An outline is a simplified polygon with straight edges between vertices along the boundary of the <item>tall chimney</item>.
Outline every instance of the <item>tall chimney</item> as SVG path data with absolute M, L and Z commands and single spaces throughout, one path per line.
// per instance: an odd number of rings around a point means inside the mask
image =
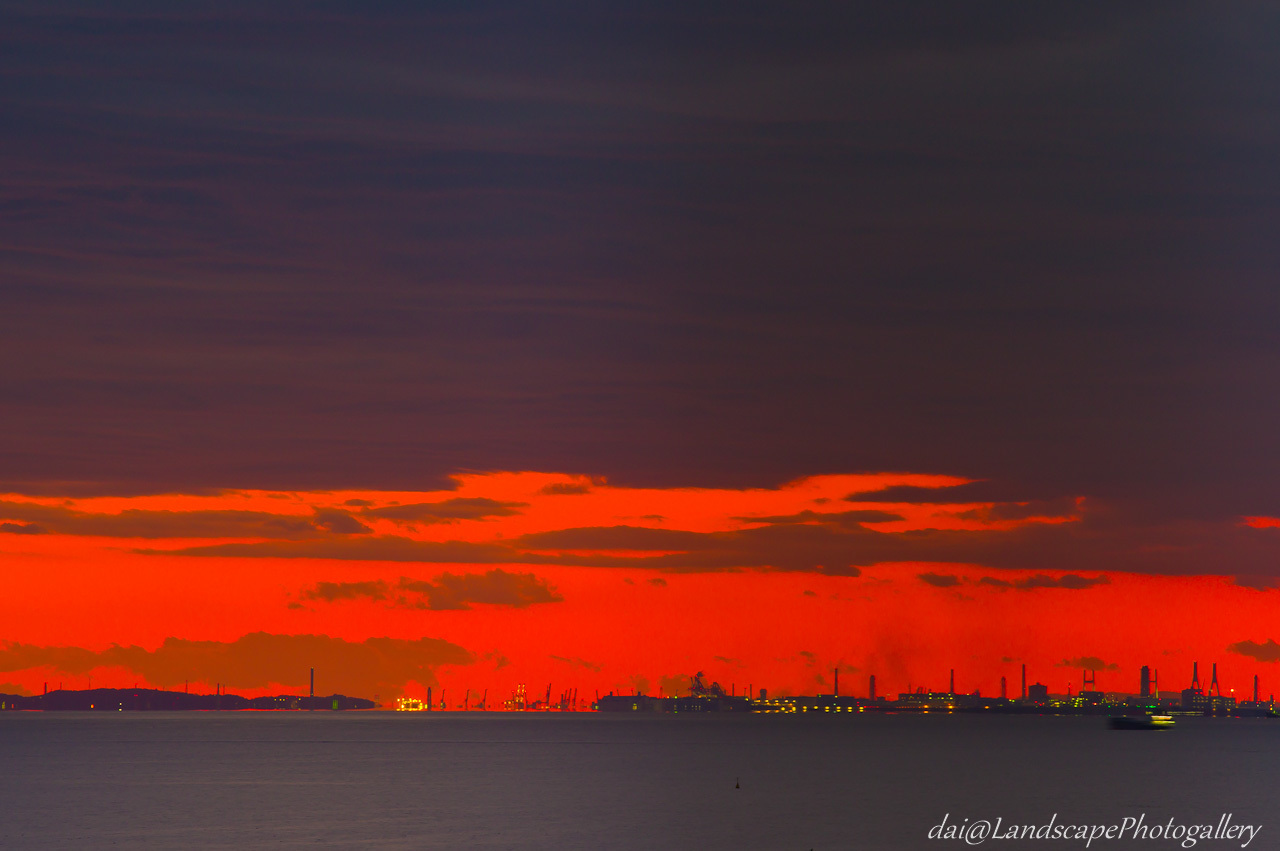
M 955 691 L 955 680 L 954 669 L 950 669 L 950 682 L 949 693 L 954 695 Z
M 839 670 L 837 666 L 833 671 L 833 695 L 838 697 L 839 693 L 839 680 L 838 678 Z
M 1026 665 L 1024 662 L 1021 667 L 1021 696 L 1024 701 L 1027 697 Z
M 1005 676 L 1002 676 L 1000 681 L 1001 685 L 1001 690 L 1000 695 L 1001 699 L 1007 699 L 1007 681 Z
M 1259 678 L 1256 673 L 1254 677 L 1253 698 L 1253 702 L 1258 704 L 1259 700 Z
M 310 682 L 309 697 L 314 698 L 315 694 L 314 684 L 315 678 L 315 671 L 313 666 L 310 670 Z
M 427 710 L 431 711 L 433 707 L 432 700 L 432 688 L 428 686 L 427 693 Z
M 869 696 L 870 700 L 875 701 L 876 699 L 876 676 L 872 673 L 869 678 Z

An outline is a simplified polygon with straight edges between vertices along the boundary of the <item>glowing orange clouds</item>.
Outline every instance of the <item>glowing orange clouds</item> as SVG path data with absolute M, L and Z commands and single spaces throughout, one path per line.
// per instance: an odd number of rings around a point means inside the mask
M 1226 647 L 1266 647 L 1274 611 L 1273 594 L 1217 576 L 1138 575 L 1143 549 L 1094 518 L 1090 504 L 1076 496 L 1052 502 L 948 503 L 944 496 L 965 478 L 908 474 L 818 476 L 764 489 L 628 489 L 580 475 L 516 472 L 458 475 L 455 489 L 418 492 L 260 492 L 73 499 L 0 496 L 0 621 L 5 624 L 0 680 L 30 690 L 44 681 L 90 676 L 100 685 L 243 682 L 246 692 L 300 686 L 307 667 L 328 671 L 333 690 L 418 693 L 428 685 L 506 691 L 519 682 L 554 682 L 583 689 L 655 688 L 701 669 L 722 682 L 793 691 L 820 691 L 836 665 L 856 679 L 876 672 L 885 692 L 939 682 L 950 667 L 962 670 L 961 686 L 989 691 L 1023 661 L 1055 689 L 1075 680 L 1074 659 L 1102 659 L 1099 684 L 1122 690 L 1142 663 L 1176 671 L 1197 659 L 1218 658 L 1233 676 L 1266 669 L 1267 661 Z M 377 679 L 358 676 L 360 654 L 382 653 L 374 639 L 401 642 Z M 250 677 L 249 645 L 284 655 Z M 1245 526 L 1212 534 L 1272 534 L 1250 517 Z M 413 662 L 423 638 L 439 651 Z M 884 502 L 905 487 L 913 499 Z

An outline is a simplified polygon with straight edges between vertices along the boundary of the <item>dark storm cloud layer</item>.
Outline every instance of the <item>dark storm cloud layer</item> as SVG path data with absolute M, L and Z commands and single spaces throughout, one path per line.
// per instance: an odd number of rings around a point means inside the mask
M 425 638 L 409 640 L 373 637 L 357 643 L 322 635 L 282 635 L 259 632 L 246 635 L 232 642 L 194 641 L 169 637 L 153 652 L 137 646 L 113 646 L 101 652 L 78 647 L 41 646 L 10 643 L 0 644 L 0 672 L 45 667 L 73 676 L 84 675 L 99 667 L 124 667 L 158 687 L 174 687 L 188 680 L 222 684 L 234 688 L 260 688 L 275 684 L 300 687 L 306 684 L 310 668 L 316 668 L 321 681 L 336 691 L 362 696 L 396 692 L 411 680 L 426 685 L 436 684 L 434 670 L 441 665 L 466 665 L 475 660 L 470 651 L 442 639 Z
M 481 543 L 460 541 L 430 542 L 389 535 L 332 536 L 207 545 L 173 550 L 139 549 L 146 554 L 227 557 L 267 557 L 469 564 L 514 564 L 649 568 L 676 571 L 706 571 L 765 568 L 858 576 L 863 568 L 885 562 L 937 562 L 1011 569 L 1070 571 L 1081 569 L 1181 575 L 1236 574 L 1255 587 L 1265 587 L 1254 580 L 1274 572 L 1280 528 L 1256 529 L 1236 524 L 1184 522 L 1174 525 L 1142 525 L 1134 519 L 1098 510 L 1083 513 L 1079 520 L 1062 523 L 1035 523 L 1008 529 L 970 530 L 923 530 L 894 533 L 879 532 L 833 514 L 827 522 L 797 523 L 785 516 L 780 523 L 730 531 L 708 533 L 627 526 L 570 528 Z M 1041 574 L 1018 580 L 982 579 L 981 584 L 1026 591 L 1047 588 L 1080 590 L 1108 582 L 1104 576 L 1084 577 L 1070 573 L 1056 578 Z M 955 575 L 927 572 L 921 580 L 943 587 L 959 583 Z
M 454 469 L 537 469 L 590 473 L 633 484 L 761 485 L 834 470 L 907 470 L 981 477 L 1025 500 L 1085 495 L 1123 506 L 1140 528 L 1124 547 L 1151 530 L 1255 514 L 1280 515 L 1277 270 L 1279 55 L 1271 48 L 1280 13 L 1273 3 L 937 2 L 841 4 L 660 4 L 629 12 L 611 4 L 217 4 L 7 2 L 0 12 L 0 297 L 0 467 L 11 482 L 75 481 L 90 492 L 243 487 L 429 488 Z

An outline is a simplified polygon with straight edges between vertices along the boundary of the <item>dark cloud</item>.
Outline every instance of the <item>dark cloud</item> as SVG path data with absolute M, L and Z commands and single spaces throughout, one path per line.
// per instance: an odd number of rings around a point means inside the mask
M 302 600 L 331 602 L 360 599 L 390 602 L 394 606 L 438 610 L 465 610 L 475 603 L 523 608 L 538 603 L 560 602 L 564 599 L 544 580 L 531 573 L 511 573 L 497 568 L 486 573 L 457 575 L 445 573 L 433 580 L 417 580 L 402 576 L 395 585 L 382 580 L 354 582 L 320 582 L 302 591 L 299 596 Z
M 313 522 L 316 527 L 336 534 L 364 534 L 372 532 L 372 529 L 347 513 L 338 509 L 316 509 Z
M 554 483 L 544 486 L 539 492 L 545 495 L 576 495 L 589 493 L 592 489 L 588 484 L 582 483 L 560 482 L 562 483 Z
M 368 517 L 424 524 L 447 523 L 462 520 L 478 520 L 493 517 L 511 516 L 520 513 L 514 509 L 526 507 L 525 503 L 502 502 L 484 498 L 453 498 L 442 502 L 399 505 L 363 509 L 361 513 Z
M 858 576 L 867 565 L 892 562 L 936 562 L 1010 569 L 1061 571 L 1069 576 L 1020 580 L 1027 590 L 1038 587 L 1084 588 L 1100 582 L 1071 573 L 1088 564 L 1091 570 L 1183 575 L 1228 571 L 1251 577 L 1276 574 L 1280 537 L 1275 529 L 1257 529 L 1234 522 L 1152 523 L 1149 519 L 1091 503 L 1076 521 L 1053 523 L 1028 523 L 1009 529 L 948 530 L 930 529 L 891 533 L 877 531 L 837 516 L 814 515 L 812 522 L 771 524 L 737 530 L 705 533 L 624 525 L 562 529 L 484 543 L 419 541 L 397 536 L 335 536 L 219 544 L 172 550 L 138 550 L 145 553 L 203 556 L 270 557 L 479 564 L 554 564 L 570 566 L 647 568 L 678 571 L 700 571 L 757 568 L 810 571 L 842 576 Z
M 960 584 L 960 579 L 955 575 L 926 572 L 917 575 L 918 578 L 925 583 L 933 586 L 943 588 L 954 587 Z
M 411 640 L 373 637 L 357 643 L 324 635 L 281 635 L 259 632 L 246 635 L 232 642 L 193 641 L 169 637 L 153 652 L 137 646 L 113 646 L 100 652 L 77 647 L 40 646 L 9 643 L 0 647 L 0 672 L 45 667 L 73 676 L 84 675 L 99 667 L 123 667 L 161 688 L 177 686 L 188 680 L 219 683 L 231 688 L 254 689 L 275 685 L 298 688 L 307 686 L 310 668 L 316 668 L 317 689 L 366 697 L 399 693 L 409 680 L 425 685 L 437 684 L 435 669 L 445 665 L 466 665 L 475 661 L 470 651 L 441 639 L 426 638 Z
M 1228 651 L 1250 657 L 1259 662 L 1269 663 L 1280 662 L 1280 645 L 1273 639 L 1269 639 L 1263 643 L 1246 640 L 1232 644 L 1227 647 Z
M 1110 579 L 1104 575 L 1093 577 L 1087 577 L 1071 574 L 1055 577 L 1039 574 L 1024 579 L 1012 580 L 1003 580 L 992 577 L 983 577 L 978 583 L 1001 588 L 1011 588 L 1019 590 L 1030 590 L 1050 588 L 1058 588 L 1074 590 L 1080 590 L 1103 584 L 1110 584 Z
M 668 582 L 664 579 L 660 577 L 655 577 L 648 580 L 648 584 L 652 585 L 656 587 L 668 587 Z
M 14 501 L 0 501 L 0 519 L 33 522 L 49 534 L 135 538 L 266 538 L 285 539 L 315 536 L 325 529 L 326 522 L 343 525 L 333 517 L 343 513 L 318 510 L 314 518 L 254 511 L 224 510 L 171 511 L 128 509 L 115 514 L 85 512 L 66 507 Z
M 1239 586 L 1261 591 L 1273 590 L 1280 587 L 1280 575 L 1258 575 L 1241 575 L 1235 577 L 1235 583 Z
M 1068 667 L 1077 668 L 1085 670 L 1119 670 L 1119 666 L 1113 663 L 1111 664 L 1105 663 L 1101 658 L 1090 656 L 1084 656 L 1071 659 L 1065 659 L 1055 665 L 1059 667 Z
M 989 501 L 978 494 L 990 488 L 990 483 L 981 481 L 957 485 L 933 488 L 905 485 L 894 485 L 870 491 L 853 492 L 845 497 L 845 501 L 861 503 L 920 504 L 961 504 L 969 502 Z
M 627 526 L 587 527 L 526 535 L 512 541 L 511 546 L 534 551 L 525 556 L 530 562 L 591 566 L 643 567 L 688 571 L 719 570 L 752 567 L 815 571 L 842 576 L 860 576 L 859 566 L 885 560 L 876 555 L 896 548 L 891 537 L 869 531 L 856 524 L 847 527 L 837 522 L 831 525 L 790 524 L 770 525 L 734 531 L 706 533 Z M 655 551 L 661 554 L 638 556 L 584 555 L 571 551 Z
M 482 574 L 457 574 L 444 573 L 431 582 L 412 581 L 402 578 L 398 587 L 403 590 L 423 594 L 426 599 L 425 608 L 438 610 L 457 609 L 468 609 L 472 603 L 506 606 L 521 608 L 538 603 L 560 602 L 564 599 L 544 580 L 531 573 L 511 573 L 496 568 Z
M 792 515 L 741 517 L 732 518 L 742 522 L 775 525 L 787 525 L 820 522 L 841 525 L 856 525 L 866 523 L 880 523 L 904 520 L 901 515 L 877 510 L 860 510 L 835 513 L 823 513 L 806 510 Z
M 1018 521 L 1030 518 L 1070 518 L 1079 516 L 1078 506 L 1075 500 L 1063 498 L 1051 501 L 1013 502 L 1001 502 L 988 507 L 960 512 L 957 516 L 962 518 L 979 520 L 983 522 Z
M 334 582 L 320 581 L 315 586 L 303 590 L 300 594 L 301 599 L 329 602 L 360 599 L 383 600 L 387 599 L 389 591 L 388 583 L 380 580 L 353 582 Z
M 1145 515 L 1150 525 L 1280 513 L 1279 405 L 1256 388 L 1276 385 L 1276 150 L 1280 68 L 1270 40 L 1280 13 L 1268 3 L 884 3 L 737 6 L 732 4 L 423 6 L 328 3 L 322 9 L 116 4 L 87 18 L 82 4 L 9 2 L 0 13 L 0 74 L 23 83 L 5 91 L 0 167 L 15 179 L 0 189 L 4 310 L 0 315 L 0 467 L 15 481 L 89 480 L 109 489 L 428 487 L 453 470 L 533 469 L 601 473 L 620 483 L 769 485 L 820 471 L 911 470 L 987 478 L 1029 500 L 1083 494 Z
M 0 524 L 0 533 L 31 535 L 43 534 L 46 533 L 46 529 L 40 525 L 32 523 L 26 524 L 21 524 L 5 522 Z
M 0 481 L 0 494 L 17 495 L 28 497 L 88 498 L 101 497 L 130 497 L 164 495 L 216 496 L 226 492 L 223 488 L 192 486 L 188 485 L 177 489 L 172 481 L 118 480 L 104 482 L 69 480 L 43 479 L 31 481 Z
M 548 657 L 553 660 L 575 667 L 595 672 L 601 671 L 603 666 L 577 657 L 565 657 L 552 654 Z
M 453 541 L 443 542 L 420 541 L 397 536 L 363 536 L 355 538 L 330 538 L 307 540 L 217 544 L 173 550 L 136 549 L 141 554 L 217 557 L 253 557 L 327 559 L 373 561 L 484 564 L 528 560 L 519 558 L 519 554 L 503 545 Z
M 503 654 L 497 651 L 488 651 L 482 658 L 486 661 L 490 661 L 494 663 L 495 671 L 511 664 L 509 658 Z
M 714 546 L 714 538 L 704 533 L 622 525 L 607 527 L 583 527 L 528 534 L 520 537 L 515 543 L 519 547 L 530 550 L 582 550 L 687 551 L 707 549 Z
M 663 694 L 667 696 L 683 696 L 689 694 L 692 684 L 692 675 L 678 674 L 674 675 L 664 675 L 659 678 L 659 687 Z

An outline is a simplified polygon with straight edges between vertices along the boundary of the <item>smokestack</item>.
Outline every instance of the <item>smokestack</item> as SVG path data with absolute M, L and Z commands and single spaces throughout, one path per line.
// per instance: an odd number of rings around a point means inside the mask
M 432 698 L 433 700 L 432 692 L 432 688 L 428 686 L 427 693 L 427 711 L 431 711 L 433 708 Z
M 1006 677 L 1002 676 L 1001 679 L 1001 690 L 1000 695 L 1001 699 L 1007 699 L 1007 682 Z
M 838 677 L 839 671 L 837 666 L 833 671 L 833 696 L 839 696 L 839 681 Z
M 949 693 L 954 695 L 955 691 L 955 675 L 954 669 L 950 669 L 950 682 Z
M 1150 667 L 1143 665 L 1140 670 L 1140 697 L 1146 697 L 1150 696 L 1151 688 Z
M 870 700 L 875 701 L 876 697 L 876 676 L 872 673 L 869 678 L 869 696 Z
M 1198 662 L 1193 662 L 1193 676 L 1191 684 L 1191 689 L 1200 689 L 1200 684 L 1198 676 Z
M 310 682 L 309 697 L 314 698 L 315 694 L 314 683 L 315 679 L 315 675 L 314 666 L 310 670 Z
M 1021 697 L 1024 701 L 1027 697 L 1026 665 L 1024 662 L 1021 667 Z
M 1254 677 L 1253 690 L 1253 699 L 1254 703 L 1259 703 L 1259 678 L 1256 673 Z

